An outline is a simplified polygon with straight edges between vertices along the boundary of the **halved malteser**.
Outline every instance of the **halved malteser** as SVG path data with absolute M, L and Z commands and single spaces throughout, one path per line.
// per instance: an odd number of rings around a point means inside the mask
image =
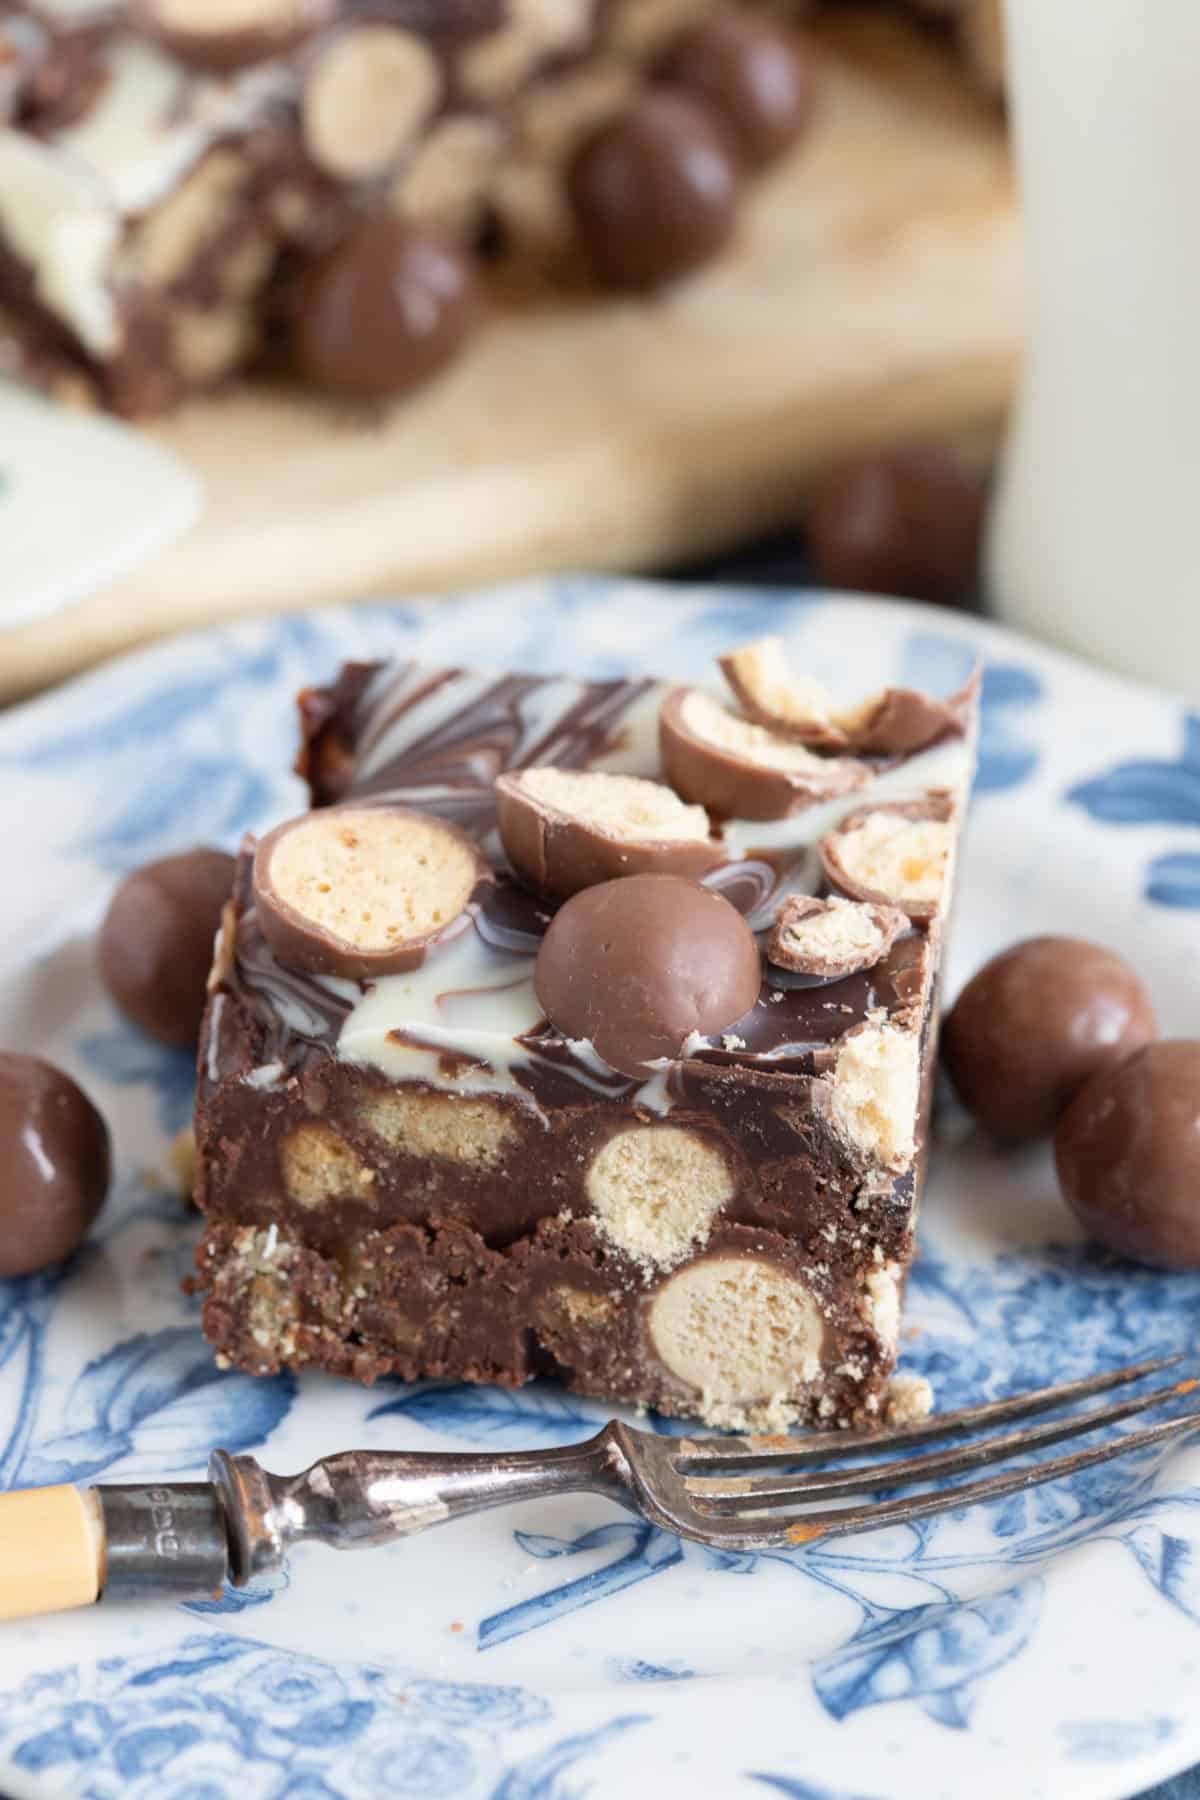
M 875 966 L 888 954 L 898 937 L 910 928 L 907 914 L 897 906 L 832 896 L 824 897 L 793 895 L 784 902 L 766 945 L 767 960 L 782 969 L 828 979 L 838 979 Z
M 859 901 L 891 903 L 913 919 L 929 919 L 939 910 L 949 885 L 955 833 L 953 799 L 946 793 L 933 792 L 919 799 L 859 808 L 848 814 L 818 847 L 829 883 L 846 895 Z
M 283 823 L 260 842 L 254 858 L 253 889 L 258 921 L 266 941 L 282 963 L 303 972 L 365 980 L 410 970 L 421 963 L 429 946 L 459 919 L 488 868 L 475 846 L 461 832 L 439 819 L 403 808 L 346 806 L 323 809 Z
M 503 775 L 496 780 L 498 825 L 505 850 L 517 873 L 536 891 L 554 899 L 565 899 L 585 888 L 621 876 L 640 874 L 674 874 L 698 879 L 724 859 L 721 845 L 712 839 L 709 818 L 702 806 L 688 806 L 666 785 L 638 777 L 537 767 Z
M 260 61 L 286 53 L 334 19 L 337 0 L 135 0 L 134 21 L 157 36 L 168 50 L 185 62 L 217 74 L 227 74 Z
M 775 635 L 750 642 L 718 658 L 719 665 L 747 718 L 783 736 L 820 748 L 844 750 L 848 739 L 837 715 L 836 702 L 822 684 L 813 679 L 798 676 L 790 669 L 783 640 Z
M 721 667 L 747 717 L 779 735 L 815 748 L 881 756 L 911 755 L 944 737 L 963 734 L 967 727 L 980 681 L 977 673 L 956 693 L 943 700 L 914 689 L 887 687 L 854 706 L 841 707 L 819 682 L 792 674 L 782 639 L 770 637 L 751 642 L 719 659 Z
M 820 756 L 792 738 L 745 719 L 699 689 L 676 688 L 667 696 L 660 711 L 660 753 L 667 778 L 683 797 L 724 816 L 763 821 L 783 818 L 812 804 L 854 791 L 868 782 L 874 773 L 869 765 L 855 759 Z

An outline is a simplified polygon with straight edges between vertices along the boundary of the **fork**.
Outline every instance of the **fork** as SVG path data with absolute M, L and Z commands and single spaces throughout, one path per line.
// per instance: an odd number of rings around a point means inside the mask
M 1161 1358 L 853 1438 L 837 1430 L 800 1436 L 664 1437 L 612 1420 L 590 1440 L 550 1450 L 487 1454 L 361 1450 L 330 1455 L 292 1477 L 268 1473 L 252 1456 L 214 1452 L 206 1482 L 27 1490 L 0 1496 L 0 1617 L 26 1616 L 104 1599 L 195 1596 L 279 1570 L 291 1546 L 308 1538 L 338 1549 L 376 1546 L 508 1502 L 579 1492 L 603 1495 L 665 1530 L 716 1548 L 749 1551 L 802 1545 L 854 1532 L 901 1525 L 1034 1487 L 1200 1430 L 1200 1406 L 1050 1461 L 1016 1467 L 961 1485 L 846 1505 L 840 1503 L 988 1468 L 1117 1423 L 1197 1391 L 1200 1381 L 1191 1377 L 1016 1431 L 997 1429 L 1137 1382 L 1183 1362 L 1183 1355 Z M 950 1439 L 952 1446 L 891 1461 L 889 1453 Z M 859 1467 L 820 1467 L 831 1460 L 857 1460 Z

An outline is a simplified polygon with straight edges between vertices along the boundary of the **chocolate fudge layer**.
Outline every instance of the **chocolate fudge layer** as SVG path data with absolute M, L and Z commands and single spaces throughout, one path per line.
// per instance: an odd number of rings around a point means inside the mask
M 201 1048 L 197 1134 L 205 1329 L 223 1360 L 256 1373 L 314 1365 L 369 1381 L 384 1373 L 517 1383 L 551 1373 L 578 1391 L 741 1429 L 811 1420 L 869 1423 L 885 1407 L 925 1160 L 940 957 L 958 834 L 973 764 L 975 686 L 946 704 L 894 691 L 841 710 L 812 684 L 789 682 L 770 643 L 734 664 L 745 711 L 706 690 L 389 665 L 347 667 L 334 685 L 302 696 L 303 760 L 317 810 L 244 850 L 218 948 Z M 704 798 L 710 787 L 745 803 L 740 817 Z M 663 785 L 663 766 L 682 768 L 685 792 Z

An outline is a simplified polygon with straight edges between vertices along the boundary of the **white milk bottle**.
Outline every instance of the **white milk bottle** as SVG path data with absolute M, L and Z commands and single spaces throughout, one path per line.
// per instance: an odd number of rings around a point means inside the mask
M 1008 0 L 1009 76 L 1024 210 L 1029 311 L 1025 370 L 990 529 L 987 578 L 994 608 L 1000 618 L 1132 674 L 1200 696 L 1200 0 Z

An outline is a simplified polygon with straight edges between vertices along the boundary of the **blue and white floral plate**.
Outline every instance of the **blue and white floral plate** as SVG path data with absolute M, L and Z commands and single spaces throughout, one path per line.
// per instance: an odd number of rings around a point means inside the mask
M 570 1499 L 498 1513 L 357 1559 L 315 1549 L 294 1556 L 289 1578 L 186 1606 L 90 1612 L 0 1628 L 0 1789 L 14 1796 L 85 1795 L 95 1800 L 375 1800 L 379 1796 L 517 1800 L 778 1792 L 807 1800 L 1028 1800 L 1124 1797 L 1200 1757 L 1200 1448 L 1176 1449 L 990 1507 L 784 1555 L 713 1555 L 630 1519 L 599 1499 Z M 0 1486 L 189 1474 L 219 1442 L 285 1470 L 347 1445 L 489 1448 L 560 1444 L 591 1432 L 604 1410 L 547 1385 L 520 1392 L 254 1379 L 216 1372 L 181 1288 L 194 1231 L 165 1175 L 167 1143 L 189 1116 L 188 1060 L 153 1048 L 111 1011 L 92 974 L 89 936 L 118 875 L 149 857 L 199 841 L 225 842 L 294 808 L 292 694 L 348 656 L 407 655 L 605 674 L 628 667 L 698 676 L 731 641 L 783 627 L 800 662 L 845 693 L 896 677 L 950 689 L 980 652 L 987 665 L 982 763 L 951 970 L 951 989 L 993 948 L 1035 930 L 1083 932 L 1128 951 L 1151 985 L 1167 1031 L 1195 1031 L 1200 1007 L 1200 716 L 989 627 L 917 607 L 563 580 L 457 601 L 255 623 L 157 647 L 0 718 L 0 1044 L 43 1052 L 74 1070 L 114 1123 L 121 1172 L 100 1229 L 63 1275 L 0 1285 Z M 998 1157 L 949 1112 L 928 1201 L 905 1338 L 907 1367 L 930 1376 L 943 1407 L 1191 1345 L 1200 1315 L 1200 1279 L 1121 1268 L 1083 1247 L 1057 1199 L 1044 1152 Z

